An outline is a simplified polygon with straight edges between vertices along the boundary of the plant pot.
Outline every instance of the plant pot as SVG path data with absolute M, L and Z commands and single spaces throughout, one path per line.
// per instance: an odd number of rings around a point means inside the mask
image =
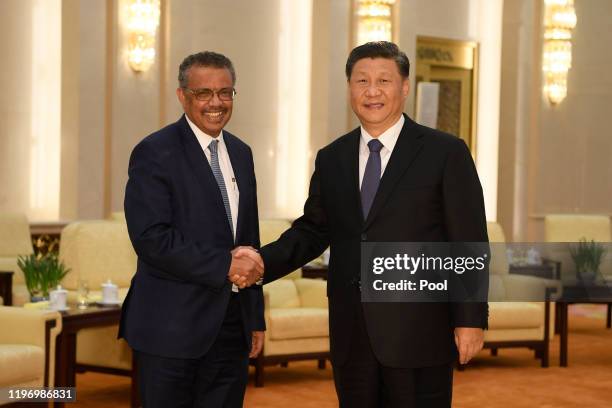
M 587 282 L 591 283 L 595 281 L 597 276 L 597 271 L 591 270 L 583 270 L 578 273 L 578 278 L 580 281 Z
M 37 295 L 31 295 L 30 300 L 33 303 L 44 301 L 48 301 L 49 300 L 49 296 Z

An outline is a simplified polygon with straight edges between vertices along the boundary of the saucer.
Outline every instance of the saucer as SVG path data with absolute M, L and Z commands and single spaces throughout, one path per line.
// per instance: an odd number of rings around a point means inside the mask
M 96 304 L 104 306 L 121 305 L 122 303 L 120 300 L 112 301 L 107 302 L 102 300 L 98 300 L 100 301 L 96 301 Z
M 71 309 L 69 308 L 71 307 L 67 306 L 63 308 L 56 308 L 50 307 L 50 310 L 58 311 L 62 312 L 60 311 L 67 311 Z

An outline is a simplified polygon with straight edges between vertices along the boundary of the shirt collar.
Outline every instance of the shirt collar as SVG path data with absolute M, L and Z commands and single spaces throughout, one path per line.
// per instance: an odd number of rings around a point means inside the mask
M 199 142 L 203 149 L 206 150 L 210 144 L 212 140 L 218 140 L 220 145 L 224 144 L 223 135 L 223 131 L 221 131 L 218 137 L 214 138 L 204 132 L 195 125 L 189 118 L 185 113 L 185 117 L 189 125 Z
M 383 145 L 387 149 L 392 152 L 395 145 L 397 141 L 402 128 L 405 121 L 403 113 L 398 120 L 389 128 L 384 132 L 377 138 Z M 361 139 L 365 148 L 368 149 L 367 145 L 373 138 L 361 125 Z

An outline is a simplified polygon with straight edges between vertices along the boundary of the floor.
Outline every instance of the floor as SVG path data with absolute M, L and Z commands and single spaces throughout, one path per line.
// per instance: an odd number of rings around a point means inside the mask
M 478 355 L 465 371 L 455 373 L 453 406 L 459 408 L 574 408 L 612 408 L 612 329 L 605 329 L 604 310 L 601 306 L 575 305 L 570 307 L 569 368 L 558 367 L 558 335 L 553 342 L 551 349 L 551 367 L 546 369 L 540 368 L 539 361 L 534 359 L 533 353 L 526 349 L 500 349 L 498 356 L 493 358 L 486 349 Z M 264 388 L 254 388 L 251 381 L 247 390 L 244 406 L 250 408 L 326 408 L 337 407 L 330 366 L 324 370 L 318 370 L 316 360 L 289 364 L 288 368 L 272 367 L 266 368 L 266 384 Z M 84 373 L 77 377 L 78 402 L 70 406 L 74 408 L 129 407 L 129 378 L 93 373 Z

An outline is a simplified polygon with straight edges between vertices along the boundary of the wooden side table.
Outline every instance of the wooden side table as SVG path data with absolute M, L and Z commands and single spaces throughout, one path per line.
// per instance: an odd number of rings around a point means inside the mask
M 509 273 L 513 274 L 517 274 L 531 276 L 548 279 L 560 279 L 560 268 L 553 264 L 547 263 L 539 265 L 510 265 L 509 269 Z
M 62 330 L 57 339 L 56 351 L 55 384 L 58 387 L 76 387 L 76 373 L 77 367 L 76 358 L 77 334 L 81 329 L 116 325 L 120 322 L 121 310 L 121 306 L 92 306 L 86 309 L 76 309 L 72 304 L 73 308 L 62 313 Z M 138 394 L 135 359 L 132 359 L 131 407 L 137 407 L 140 405 Z M 64 403 L 60 402 L 54 402 L 55 407 L 64 407 Z
M 302 267 L 302 277 L 312 279 L 320 279 L 327 280 L 328 270 L 328 266 L 321 264 L 307 264 Z
M 569 304 L 579 303 L 592 304 L 607 304 L 607 310 L 606 327 L 611 329 L 612 317 L 612 288 L 606 285 L 593 283 L 589 284 L 583 284 L 564 285 L 561 299 L 557 300 L 556 309 L 557 326 L 560 336 L 560 367 L 568 367 L 568 337 L 569 325 L 568 308 Z

